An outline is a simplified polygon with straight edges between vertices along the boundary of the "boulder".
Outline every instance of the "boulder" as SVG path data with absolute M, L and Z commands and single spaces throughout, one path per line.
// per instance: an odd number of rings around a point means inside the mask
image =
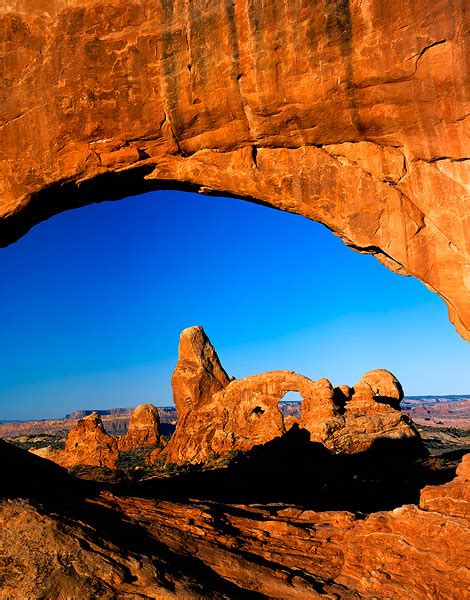
M 132 413 L 130 418 L 129 427 L 127 433 L 117 439 L 119 452 L 147 448 L 153 448 L 160 444 L 160 422 L 158 409 L 151 404 L 143 404 L 137 406 Z
M 49 446 L 38 448 L 32 448 L 28 451 L 40 457 L 60 464 L 61 456 L 63 456 L 62 451 L 59 449 L 49 445 Z
M 356 453 L 369 450 L 375 447 L 387 444 L 395 445 L 395 451 L 414 452 L 424 449 L 419 434 L 408 416 L 400 412 L 400 403 L 403 397 L 403 391 L 401 385 L 392 373 L 383 369 L 367 372 L 353 388 L 343 386 L 335 389 L 333 394 L 337 412 L 336 417 L 325 422 L 328 431 L 325 437 L 317 439 L 334 452 Z M 316 423 L 303 420 L 304 426 L 314 434 Z

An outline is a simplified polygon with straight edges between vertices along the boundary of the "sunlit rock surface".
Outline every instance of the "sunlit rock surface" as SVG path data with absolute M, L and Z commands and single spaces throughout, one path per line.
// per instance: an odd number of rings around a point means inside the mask
M 156 407 L 150 404 L 143 404 L 137 406 L 131 414 L 128 431 L 117 439 L 119 451 L 126 451 L 138 449 L 152 448 L 159 445 L 160 441 L 160 420 L 158 410 Z
M 34 454 L 53 461 L 66 468 L 79 467 L 105 467 L 111 469 L 116 468 L 119 455 L 118 446 L 116 440 L 105 432 L 100 415 L 95 412 L 79 420 L 68 435 L 64 451 L 49 447 L 32 450 Z
M 401 385 L 391 373 L 385 370 L 370 371 L 352 388 L 345 386 L 334 388 L 326 378 L 315 381 L 291 371 L 274 371 L 230 381 L 222 367 L 215 350 L 201 327 L 193 327 L 182 331 L 178 359 L 172 379 L 173 396 L 178 415 L 177 427 L 167 447 L 162 451 L 152 453 L 152 460 L 164 459 L 173 462 L 203 462 L 214 456 L 227 454 L 231 451 L 245 451 L 283 435 L 296 423 L 308 432 L 311 442 L 318 442 L 331 451 L 349 453 L 363 452 L 385 442 L 398 442 L 395 451 L 402 445 L 405 452 L 419 451 L 423 449 L 419 435 L 408 416 L 401 413 L 399 408 L 403 393 Z M 298 392 L 302 398 L 302 419 L 291 417 L 285 419 L 278 404 L 289 390 Z
M 420 506 L 423 510 L 428 510 L 470 519 L 470 454 L 466 454 L 463 458 L 461 463 L 457 469 L 457 476 L 453 481 L 441 486 L 427 486 L 421 491 Z
M 285 2 L 145 0 L 4 0 L 0 9 L 1 60 L 0 111 L 0 244 L 10 244 L 37 222 L 67 208 L 167 186 L 236 195 L 322 222 L 358 252 L 370 252 L 394 271 L 417 277 L 446 300 L 451 318 L 462 335 L 468 339 L 470 327 L 469 260 L 469 77 L 465 11 L 462 2 L 417 0 L 389 3 L 337 0 Z

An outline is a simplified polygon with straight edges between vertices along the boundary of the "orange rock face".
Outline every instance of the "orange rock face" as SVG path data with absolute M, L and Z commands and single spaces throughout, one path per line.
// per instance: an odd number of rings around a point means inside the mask
M 291 371 L 274 371 L 231 381 L 223 369 L 213 347 L 201 327 L 192 327 L 182 332 L 178 360 L 172 379 L 174 400 L 178 415 L 177 428 L 168 445 L 161 454 L 158 450 L 151 455 L 153 460 L 164 457 L 171 462 L 203 462 L 213 455 L 222 455 L 232 450 L 247 451 L 259 444 L 263 444 L 283 435 L 295 422 L 308 431 L 312 442 L 319 442 L 333 452 L 355 453 L 365 451 L 385 440 L 398 440 L 408 447 L 421 448 L 419 435 L 408 417 L 400 412 L 399 407 L 403 394 L 400 384 L 392 374 L 384 369 L 368 372 L 353 389 L 345 385 L 335 389 L 327 379 L 314 381 Z M 290 417 L 286 421 L 277 405 L 288 391 L 298 391 L 303 398 L 301 420 Z
M 470 533 L 468 520 L 459 519 L 452 516 L 419 510 L 416 506 L 408 505 L 389 512 L 374 513 L 362 522 L 358 522 L 344 536 L 344 564 L 340 575 L 334 580 L 359 593 L 360 597 L 401 599 L 406 598 L 466 598 L 470 583 L 468 571 Z
M 61 451 L 44 452 L 41 448 L 33 453 L 56 462 L 62 466 L 69 468 L 80 466 L 97 467 L 106 467 L 111 469 L 115 469 L 119 456 L 118 446 L 116 440 L 105 432 L 99 413 L 93 413 L 77 421 L 77 423 L 68 434 L 65 449 Z
M 142 448 L 148 448 L 158 446 L 160 442 L 160 423 L 159 414 L 157 408 L 150 404 L 143 404 L 136 407 L 130 416 L 129 428 L 126 434 L 117 439 L 119 451 L 125 451 Z
M 470 454 L 466 454 L 463 458 L 461 463 L 457 469 L 457 477 L 452 481 L 444 485 L 438 486 L 426 486 L 421 492 L 420 507 L 425 510 L 438 512 L 444 514 L 470 519 Z
M 470 338 L 469 249 L 469 72 L 467 62 L 465 10 L 462 2 L 415 0 L 389 3 L 335 0 L 284 2 L 225 1 L 193 2 L 147 0 L 4 0 L 0 9 L 1 62 L 0 129 L 0 244 L 10 244 L 36 223 L 57 212 L 92 202 L 172 185 L 208 192 L 227 193 L 321 221 L 354 250 L 370 253 L 394 271 L 418 277 L 447 301 L 450 317 L 463 337 Z
M 165 456 L 172 461 L 177 462 L 176 457 L 198 456 L 200 450 L 199 446 L 201 442 L 200 435 L 191 436 L 190 432 L 200 432 L 213 426 L 208 422 L 200 421 L 198 417 L 203 414 L 206 419 L 211 410 L 213 395 L 228 385 L 231 380 L 221 365 L 216 352 L 205 333 L 202 327 L 191 327 L 186 329 L 181 333 L 179 347 L 178 360 L 172 376 L 173 398 L 177 412 L 178 420 L 177 430 L 188 433 L 176 436 L 176 431 L 164 451 Z M 151 461 L 161 457 L 158 450 L 152 453 Z M 181 462 L 192 459 L 183 458 Z

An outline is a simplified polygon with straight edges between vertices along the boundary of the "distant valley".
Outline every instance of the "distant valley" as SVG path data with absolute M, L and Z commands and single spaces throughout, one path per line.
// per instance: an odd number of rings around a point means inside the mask
M 78 419 L 97 411 L 101 416 L 106 431 L 110 434 L 117 436 L 125 434 L 128 429 L 130 415 L 133 408 L 118 408 L 105 409 L 81 409 L 68 414 L 62 419 L 0 422 L 0 438 L 8 438 L 22 436 L 47 435 L 66 436 Z M 416 424 L 436 428 L 447 428 L 470 429 L 470 395 L 447 395 L 445 396 L 410 396 L 403 399 L 401 405 L 402 411 L 408 413 Z M 163 434 L 169 435 L 173 432 L 177 418 L 175 406 L 158 407 Z M 280 408 L 284 415 L 299 417 L 301 410 L 301 404 L 297 401 L 281 401 Z

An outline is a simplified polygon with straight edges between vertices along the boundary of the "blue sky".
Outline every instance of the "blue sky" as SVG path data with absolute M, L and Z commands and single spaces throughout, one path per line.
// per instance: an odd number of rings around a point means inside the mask
M 327 376 L 335 384 L 354 384 L 367 369 L 388 368 L 400 379 L 408 395 L 470 393 L 470 346 L 460 338 L 448 321 L 445 304 L 418 281 L 393 274 L 371 257 L 354 253 L 324 227 L 300 217 L 237 200 L 165 191 L 114 202 L 107 202 L 64 213 L 36 227 L 17 243 L 0 251 L 2 342 L 0 349 L 0 419 L 54 418 L 76 409 L 134 405 L 145 401 L 164 406 L 171 403 L 170 375 L 176 360 L 179 332 L 190 325 L 203 325 L 216 348 L 227 371 L 237 377 L 275 369 L 293 369 L 314 379 Z

